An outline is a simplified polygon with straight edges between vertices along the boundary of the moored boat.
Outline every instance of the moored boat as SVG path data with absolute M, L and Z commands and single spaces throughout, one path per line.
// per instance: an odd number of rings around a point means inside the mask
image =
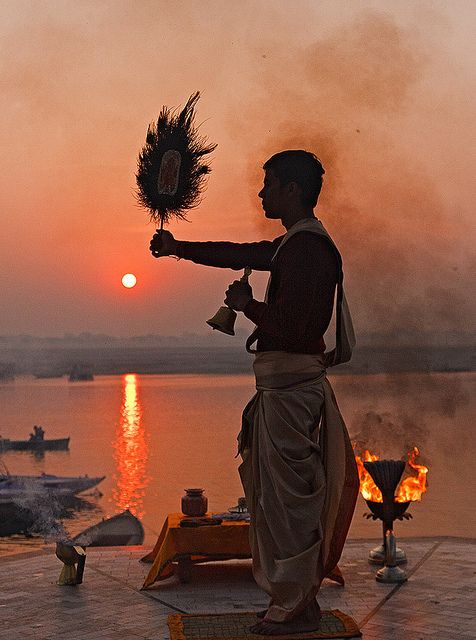
M 0 438 L 0 451 L 7 451 L 11 450 L 20 451 L 65 451 L 69 449 L 69 444 L 70 438 L 48 439 L 37 440 L 33 439 L 25 440 L 12 440 L 8 438 Z
M 94 502 L 84 499 L 80 496 L 53 496 L 49 493 L 40 494 L 36 493 L 30 494 L 23 494 L 13 498 L 0 491 L 0 536 L 9 536 L 17 534 L 24 534 L 29 536 L 40 535 L 45 538 L 49 538 L 57 532 L 62 533 L 62 527 L 60 523 L 63 519 L 71 519 L 75 513 L 97 509 Z
M 90 477 L 86 475 L 77 477 L 66 477 L 44 474 L 40 476 L 32 476 L 14 475 L 7 473 L 0 473 L 0 500 L 19 500 L 25 496 L 43 495 L 48 494 L 58 498 L 74 496 L 98 485 L 106 477 Z
M 26 533 L 35 521 L 35 514 L 30 510 L 17 504 L 13 500 L 0 498 L 0 536 L 8 536 L 21 533 Z
M 144 539 L 144 529 L 139 519 L 132 514 L 129 510 L 125 511 L 88 528 L 73 538 L 72 543 L 84 546 L 115 546 L 138 545 L 142 544 Z

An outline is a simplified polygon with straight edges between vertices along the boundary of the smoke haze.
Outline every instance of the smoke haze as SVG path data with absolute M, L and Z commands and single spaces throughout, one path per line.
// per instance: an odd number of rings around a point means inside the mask
M 385 333 L 463 330 L 472 326 L 475 309 L 475 297 L 469 295 L 469 284 L 474 275 L 474 219 L 470 202 L 462 202 L 459 194 L 454 194 L 446 169 L 451 160 L 447 155 L 446 142 L 452 133 L 441 120 L 438 135 L 441 146 L 437 158 L 431 155 L 436 122 L 440 113 L 450 110 L 455 95 L 446 96 L 447 103 L 434 104 L 437 91 L 428 91 L 427 82 L 433 65 L 444 62 L 444 55 L 425 33 L 399 26 L 388 13 L 365 10 L 351 22 L 290 55 L 281 42 L 272 44 L 267 58 L 279 57 L 274 65 L 263 69 L 257 78 L 258 100 L 241 108 L 246 114 L 246 123 L 237 116 L 241 132 L 246 131 L 246 146 L 251 149 L 249 164 L 253 168 L 252 183 L 256 182 L 254 167 L 256 157 L 266 158 L 282 148 L 304 148 L 314 151 L 320 158 L 326 170 L 318 213 L 341 247 L 347 276 L 346 280 L 358 328 L 362 331 L 381 331 Z M 417 129 L 415 122 L 425 114 L 430 117 L 427 129 Z M 474 124 L 460 134 L 474 136 Z M 264 231 L 266 223 L 258 212 L 259 227 Z M 464 123 L 471 121 L 468 110 Z M 462 179 L 472 181 L 468 173 Z
M 211 1 L 202 3 L 126 2 L 34 2 L 20 0 L 0 6 L 2 139 L 0 210 L 3 222 L 0 243 L 0 282 L 3 299 L 0 333 L 37 333 L 43 335 L 87 331 L 124 335 L 154 333 L 207 332 L 204 320 L 214 313 L 235 274 L 168 259 L 152 260 L 147 245 L 154 230 L 134 199 L 136 158 L 149 122 L 156 118 L 162 105 L 179 106 L 198 88 L 204 93 L 197 110 L 202 133 L 220 145 L 213 157 L 213 169 L 202 205 L 189 216 L 192 224 L 175 223 L 169 228 L 178 238 L 191 240 L 224 239 L 247 241 L 280 235 L 282 228 L 265 222 L 256 196 L 262 179 L 261 165 L 269 155 L 285 147 L 304 147 L 317 153 L 326 168 L 325 184 L 317 212 L 336 240 L 344 256 L 347 290 L 358 332 L 435 332 L 473 330 L 475 296 L 469 294 L 475 273 L 473 205 L 474 123 L 471 102 L 476 77 L 470 63 L 474 52 L 469 26 L 474 20 L 474 6 L 464 2 L 399 3 L 375 2 L 242 2 L 239 6 Z M 126 292 L 119 281 L 125 272 L 137 273 L 138 287 Z M 265 277 L 254 273 L 252 279 L 257 298 L 264 294 Z M 249 329 L 248 321 L 240 319 L 238 327 Z

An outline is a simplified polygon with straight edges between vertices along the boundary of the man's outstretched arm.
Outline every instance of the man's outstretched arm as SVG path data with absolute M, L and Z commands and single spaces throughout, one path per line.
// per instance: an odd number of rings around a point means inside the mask
M 253 243 L 209 242 L 192 242 L 176 240 L 169 231 L 154 234 L 150 244 L 150 250 L 154 257 L 173 255 L 177 257 L 189 260 L 202 265 L 238 270 L 248 266 L 255 270 L 264 271 L 270 270 L 271 260 L 280 243 L 281 238 L 271 241 L 264 241 Z

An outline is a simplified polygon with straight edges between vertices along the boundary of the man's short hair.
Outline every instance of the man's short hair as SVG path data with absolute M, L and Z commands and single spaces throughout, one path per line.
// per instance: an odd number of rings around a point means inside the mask
M 287 150 L 275 154 L 264 163 L 263 170 L 271 169 L 279 180 L 282 187 L 291 182 L 295 182 L 302 188 L 302 203 L 309 206 L 315 207 L 322 187 L 322 177 L 325 172 L 320 161 L 313 153 L 302 150 Z

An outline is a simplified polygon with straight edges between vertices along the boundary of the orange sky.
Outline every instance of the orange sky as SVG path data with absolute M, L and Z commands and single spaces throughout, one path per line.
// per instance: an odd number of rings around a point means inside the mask
M 325 184 L 317 213 L 342 249 L 349 298 L 358 332 L 413 330 L 459 331 L 474 328 L 474 244 L 475 88 L 474 47 L 470 35 L 476 12 L 473 2 L 392 2 L 296 1 L 194 2 L 136 1 L 5 1 L 0 4 L 1 193 L 0 277 L 2 296 L 0 335 L 24 333 L 56 335 L 86 331 L 116 335 L 208 333 L 204 321 L 214 313 L 234 272 L 207 268 L 169 258 L 154 261 L 147 249 L 154 228 L 134 199 L 136 158 L 148 126 L 164 105 L 179 106 L 196 90 L 203 92 L 197 110 L 202 132 L 219 145 L 213 156 L 213 168 L 201 207 L 189 214 L 190 223 L 173 223 L 169 229 L 179 238 L 193 240 L 224 239 L 242 241 L 276 237 L 282 227 L 263 219 L 256 194 L 260 187 L 263 161 L 282 148 L 308 148 L 320 157 L 326 169 Z M 132 291 L 122 288 L 121 276 L 128 271 L 137 274 L 138 284 Z M 266 280 L 262 274 L 251 275 L 257 298 L 263 295 Z

